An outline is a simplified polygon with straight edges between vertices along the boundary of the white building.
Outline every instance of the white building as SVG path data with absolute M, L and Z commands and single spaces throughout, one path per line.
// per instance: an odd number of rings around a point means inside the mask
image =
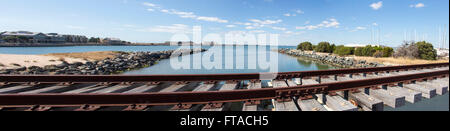
M 17 42 L 23 42 L 40 43 L 45 43 L 49 41 L 48 38 L 48 36 L 46 34 L 38 32 L 21 31 L 18 31 L 14 32 L 5 32 L 1 34 L 1 37 L 2 39 L 13 36 L 16 37 L 21 38 L 18 40 L 14 40 Z
M 3 42 L 23 43 L 72 43 L 87 43 L 88 39 L 86 36 L 72 35 L 61 35 L 57 33 L 48 33 L 46 34 L 39 32 L 19 31 L 7 32 L 9 31 L 0 33 L 0 37 L 1 39 L 13 36 L 19 39 L 12 38 L 10 41 L 5 41 Z
M 449 55 L 449 49 L 440 48 L 435 50 L 437 50 L 437 55 L 440 57 L 447 57 L 448 59 Z
M 123 41 L 118 38 L 105 38 L 100 42 L 106 44 L 110 44 L 114 45 L 115 44 L 124 44 Z

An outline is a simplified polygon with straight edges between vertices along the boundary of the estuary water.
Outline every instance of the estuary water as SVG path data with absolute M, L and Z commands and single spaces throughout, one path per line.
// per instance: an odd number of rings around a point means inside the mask
M 202 48 L 208 49 L 208 51 L 195 55 L 190 55 L 178 57 L 178 60 L 174 60 L 175 58 L 159 61 L 156 65 L 146 68 L 126 72 L 123 74 L 217 74 L 238 73 L 242 73 L 279 72 L 301 71 L 314 70 L 320 70 L 333 69 L 338 68 L 328 65 L 321 64 L 311 61 L 297 58 L 271 51 L 271 48 L 256 47 L 256 48 L 245 46 L 237 46 L 217 47 L 203 46 Z M 124 51 L 128 52 L 147 51 L 156 51 L 173 50 L 181 48 L 186 49 L 191 47 L 187 46 L 111 46 L 72 46 L 70 47 L 0 47 L 0 54 L 37 54 L 60 53 L 78 52 L 101 51 Z M 408 103 L 402 107 L 394 109 L 386 106 L 385 111 L 449 111 L 449 97 L 448 93 L 446 95 L 440 96 L 430 99 L 426 99 L 414 104 Z M 178 68 L 184 59 L 188 63 L 187 68 L 188 69 Z M 281 48 L 296 48 L 292 46 L 281 46 L 277 47 L 272 47 L 272 49 Z M 211 64 L 207 62 L 216 61 L 212 64 L 217 65 L 212 68 L 207 66 Z M 274 68 L 266 68 L 265 64 L 272 64 Z M 260 59 L 260 57 L 264 58 L 264 55 L 266 59 Z M 226 67 L 231 67 L 231 69 L 227 69 Z M 265 51 L 259 51 L 259 49 L 263 50 Z

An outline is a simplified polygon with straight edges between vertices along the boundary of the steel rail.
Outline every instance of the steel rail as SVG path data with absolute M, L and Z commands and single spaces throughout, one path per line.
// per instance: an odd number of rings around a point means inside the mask
M 329 83 L 310 85 L 305 85 L 292 87 L 276 88 L 270 88 L 246 90 L 218 91 L 200 92 L 182 92 L 160 93 L 125 94 L 119 94 L 115 93 L 109 94 L 33 94 L 29 95 L 17 94 L 8 94 L 0 95 L 0 107 L 18 107 L 22 106 L 26 107 L 33 106 L 49 106 L 54 107 L 63 106 L 85 105 L 108 106 L 154 105 L 172 105 L 207 104 L 233 102 L 244 102 L 272 99 L 283 99 L 297 97 L 303 97 L 315 94 L 324 93 L 333 93 L 337 91 L 341 91 L 354 90 L 360 88 L 366 88 L 383 85 L 427 79 L 432 79 L 438 77 L 447 77 L 449 73 L 449 70 L 441 70 L 439 71 L 404 75 L 367 79 Z
M 179 75 L 0 75 L 0 83 L 28 83 L 32 82 L 37 83 L 99 83 L 103 82 L 112 83 L 122 83 L 126 82 L 133 83 L 166 82 L 169 81 L 173 82 L 184 81 L 195 81 L 199 82 L 218 81 L 226 81 L 233 80 L 237 81 L 246 80 L 263 80 L 282 79 L 297 78 L 318 76 L 322 76 L 341 75 L 346 74 L 369 73 L 402 70 L 418 69 L 423 68 L 448 67 L 450 63 L 439 63 L 435 64 L 430 64 L 412 65 L 398 66 L 380 67 L 368 68 L 346 69 L 325 70 L 313 71 L 288 72 L 272 73 L 256 73 L 234 74 L 201 74 Z

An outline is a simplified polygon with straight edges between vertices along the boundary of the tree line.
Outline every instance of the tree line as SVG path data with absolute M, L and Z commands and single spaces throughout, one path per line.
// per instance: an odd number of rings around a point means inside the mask
M 374 46 L 368 45 L 364 47 L 348 47 L 341 45 L 337 46 L 328 42 L 321 42 L 314 46 L 311 42 L 302 42 L 297 46 L 297 50 L 308 51 L 312 51 L 326 53 L 331 53 L 336 54 L 340 56 L 347 56 L 352 55 L 359 56 L 378 57 L 376 58 L 383 57 L 402 57 L 422 59 L 429 60 L 437 60 L 437 52 L 434 48 L 432 44 L 425 41 L 421 42 L 409 42 L 411 43 L 406 42 L 400 47 L 396 50 L 395 52 L 393 48 L 384 46 Z

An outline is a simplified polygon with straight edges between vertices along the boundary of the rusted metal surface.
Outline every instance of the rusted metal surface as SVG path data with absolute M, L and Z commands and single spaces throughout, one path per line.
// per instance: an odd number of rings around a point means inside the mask
M 249 80 L 253 81 L 262 80 L 272 80 L 274 76 L 276 80 L 296 78 L 307 78 L 315 76 L 340 75 L 345 74 L 350 74 L 367 73 L 385 71 L 394 71 L 402 69 L 411 69 L 430 68 L 441 67 L 445 66 L 448 67 L 450 63 L 440 63 L 436 64 L 411 65 L 403 66 L 378 67 L 372 68 L 346 69 L 329 70 L 309 71 L 293 72 L 271 73 L 257 73 L 235 74 L 223 74 L 179 75 L 60 75 L 25 75 L 27 76 L 19 75 L 0 75 L 0 83 L 26 83 L 33 85 L 44 83 L 102 83 L 106 85 L 113 83 L 137 83 L 160 82 L 168 82 L 166 81 L 175 82 L 184 82 L 195 81 L 199 82 L 212 81 L 231 81 Z
M 32 94 L 28 95 L 16 94 L 10 94 L 0 95 L 0 107 L 29 107 L 35 109 L 38 107 L 43 107 L 42 110 L 46 110 L 51 109 L 48 107 L 59 107 L 82 106 L 76 110 L 84 111 L 91 111 L 96 110 L 103 106 L 130 106 L 130 110 L 136 109 L 136 105 L 143 107 L 151 105 L 180 105 L 181 108 L 195 104 L 206 104 L 212 107 L 222 106 L 221 103 L 234 102 L 256 101 L 272 99 L 286 99 L 296 97 L 307 97 L 313 94 L 326 93 L 326 94 L 341 91 L 349 91 L 362 88 L 374 87 L 391 83 L 397 83 L 406 81 L 417 80 L 433 77 L 445 76 L 449 74 L 449 70 L 442 70 L 438 71 L 413 74 L 358 80 L 346 81 L 311 85 L 307 85 L 279 88 L 271 88 L 244 90 L 220 91 L 198 92 L 180 92 L 158 93 L 126 94 L 120 94 L 116 93 L 112 94 Z

